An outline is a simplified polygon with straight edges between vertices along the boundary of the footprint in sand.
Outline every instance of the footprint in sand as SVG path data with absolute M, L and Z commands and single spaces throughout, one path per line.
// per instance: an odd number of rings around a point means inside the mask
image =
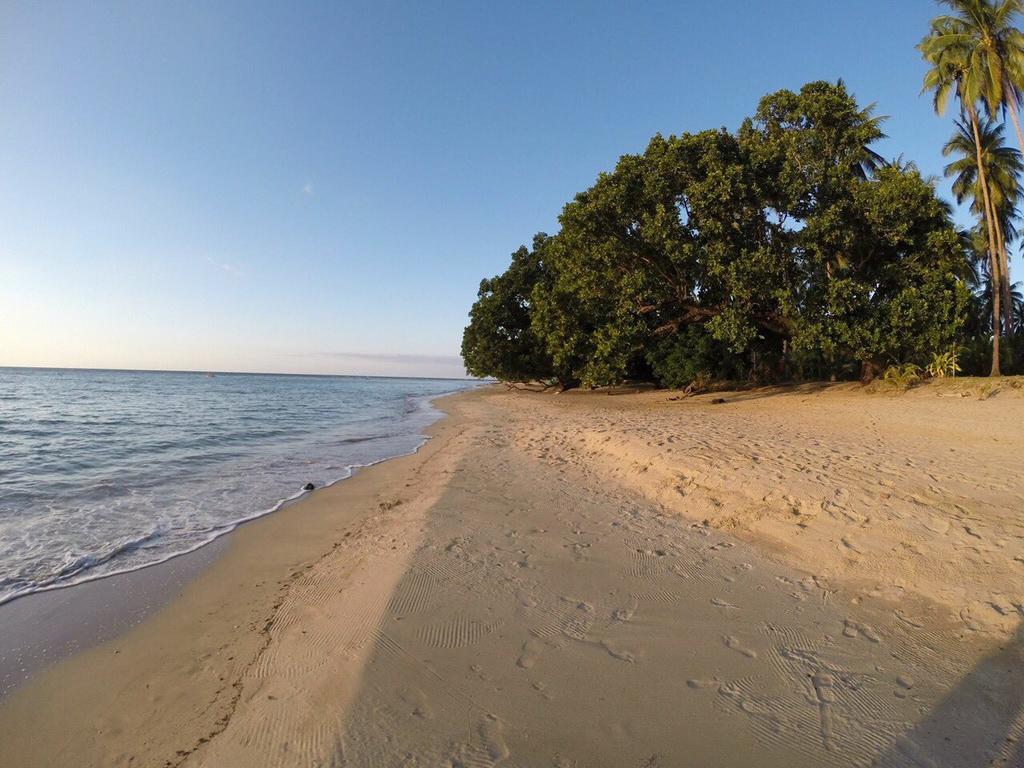
M 505 741 L 502 722 L 493 714 L 489 714 L 480 722 L 479 731 L 485 750 L 495 765 L 510 757 L 510 752 Z
M 689 679 L 685 682 L 689 688 L 697 690 L 705 690 L 714 688 L 718 688 L 721 684 L 721 680 L 717 678 L 703 678 L 701 679 L 695 678 L 693 679 Z
M 615 645 L 607 641 L 601 641 L 601 645 L 609 655 L 616 659 L 629 663 L 635 663 L 639 656 L 639 652 Z
M 476 725 L 473 743 L 460 745 L 456 756 L 452 757 L 450 763 L 452 768 L 492 768 L 502 763 L 511 755 L 504 738 L 503 727 L 499 718 L 492 714 L 486 714 Z
M 612 618 L 614 622 L 627 622 L 631 620 L 638 606 L 638 602 L 636 598 L 631 596 L 625 605 L 613 611 Z
M 574 612 L 564 619 L 561 632 L 565 636 L 573 640 L 586 641 L 594 620 L 594 609 L 592 605 L 584 601 L 578 601 L 572 598 L 563 597 L 561 601 L 575 604 Z
M 577 542 L 572 544 L 573 557 L 575 561 L 581 561 L 586 558 L 587 550 L 591 549 L 591 544 L 587 542 Z
M 901 675 L 897 677 L 897 687 L 893 692 L 895 696 L 900 699 L 904 699 L 908 697 L 914 684 L 914 679 L 908 676 Z
M 742 644 L 737 637 L 729 635 L 723 636 L 723 642 L 725 646 L 749 658 L 753 659 L 757 659 L 757 652 L 742 645 Z
M 414 716 L 424 720 L 432 720 L 434 716 L 425 693 L 421 690 L 417 688 L 405 688 L 399 691 L 399 697 L 403 703 L 407 704 L 410 708 L 410 713 Z
M 492 714 L 487 714 L 477 723 L 476 728 L 477 743 L 463 746 L 462 755 L 465 762 L 456 763 L 460 768 L 464 765 L 468 768 L 472 766 L 496 766 L 505 760 L 510 756 L 510 752 L 505 742 L 502 723 L 498 717 Z
M 815 675 L 811 678 L 819 708 L 819 714 L 820 720 L 819 727 L 823 745 L 826 750 L 833 751 L 835 747 L 832 711 L 832 706 L 836 700 L 836 696 L 834 688 L 834 679 L 830 674 L 822 673 Z
M 855 638 L 860 635 L 874 643 L 880 643 L 881 639 L 874 629 L 869 625 L 853 621 L 845 618 L 843 636 L 850 638 Z
M 543 644 L 538 640 L 534 639 L 530 639 L 523 644 L 521 653 L 516 662 L 517 666 L 524 669 L 529 669 L 534 666 L 544 648 Z
M 540 601 L 532 594 L 527 593 L 518 595 L 520 603 L 523 607 L 530 608 L 536 607 Z
M 541 681 L 536 681 L 530 686 L 547 701 L 552 701 L 554 697 L 548 689 L 546 684 Z

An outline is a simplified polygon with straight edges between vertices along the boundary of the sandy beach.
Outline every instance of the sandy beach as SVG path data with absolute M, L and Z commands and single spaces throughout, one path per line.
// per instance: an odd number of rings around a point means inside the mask
M 1024 439 L 1014 427 L 1024 421 L 1024 387 L 1008 378 L 998 385 L 968 381 L 924 386 L 903 394 L 866 392 L 857 385 L 812 386 L 681 398 L 672 392 L 535 394 L 490 387 L 436 401 L 447 413 L 418 454 L 386 462 L 234 532 L 217 557 L 139 625 L 43 669 L 0 701 L 0 766 L 138 766 L 278 767 L 303 766 L 517 766 L 667 768 L 678 766 L 1024 766 L 1024 485 L 1019 476 Z

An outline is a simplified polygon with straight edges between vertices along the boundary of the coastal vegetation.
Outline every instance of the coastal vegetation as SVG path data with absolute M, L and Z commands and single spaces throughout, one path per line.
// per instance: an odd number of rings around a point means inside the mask
M 875 379 L 891 367 L 943 375 L 1018 372 L 1024 369 L 1024 347 L 1015 337 L 1024 327 L 1024 305 L 1019 288 L 1010 281 L 1009 254 L 1018 239 L 1021 151 L 1006 144 L 1002 118 L 1009 115 L 1022 145 L 1018 112 L 1024 76 L 1024 35 L 1013 26 L 1024 0 L 948 0 L 949 13 L 936 18 L 919 48 L 929 67 L 923 83 L 941 114 L 952 99 L 959 110 L 952 137 L 943 149 L 954 196 L 977 218 L 973 226 L 958 230 L 949 204 L 937 196 L 935 180 L 922 175 L 914 163 L 882 158 L 874 148 L 883 137 L 883 117 L 859 103 L 842 82 L 819 81 L 766 95 L 736 131 L 717 129 L 652 138 L 643 153 L 623 155 L 615 166 L 563 207 L 556 235 L 537 233 L 531 246 L 517 249 L 505 273 L 482 281 L 461 350 L 469 373 L 513 381 L 542 380 L 566 386 L 599 386 L 636 378 L 680 388 L 713 380 Z

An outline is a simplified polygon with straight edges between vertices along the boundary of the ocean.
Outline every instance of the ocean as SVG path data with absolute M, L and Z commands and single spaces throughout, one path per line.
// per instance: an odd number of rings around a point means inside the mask
M 320 488 L 350 476 L 355 469 L 415 451 L 424 442 L 423 429 L 441 415 L 430 403 L 431 398 L 477 385 L 471 381 L 388 378 L 0 368 L 0 604 L 23 595 L 145 567 L 193 550 L 301 495 L 306 482 Z

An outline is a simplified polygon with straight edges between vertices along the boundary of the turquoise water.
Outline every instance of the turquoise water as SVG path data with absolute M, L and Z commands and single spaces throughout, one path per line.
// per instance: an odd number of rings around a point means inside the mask
M 194 549 L 299 495 L 307 481 L 321 487 L 349 476 L 355 468 L 414 451 L 423 443 L 422 429 L 440 415 L 428 402 L 433 397 L 476 385 L 472 382 L 445 380 L 181 373 L 0 368 L 0 603 L 27 594 L 150 565 Z

